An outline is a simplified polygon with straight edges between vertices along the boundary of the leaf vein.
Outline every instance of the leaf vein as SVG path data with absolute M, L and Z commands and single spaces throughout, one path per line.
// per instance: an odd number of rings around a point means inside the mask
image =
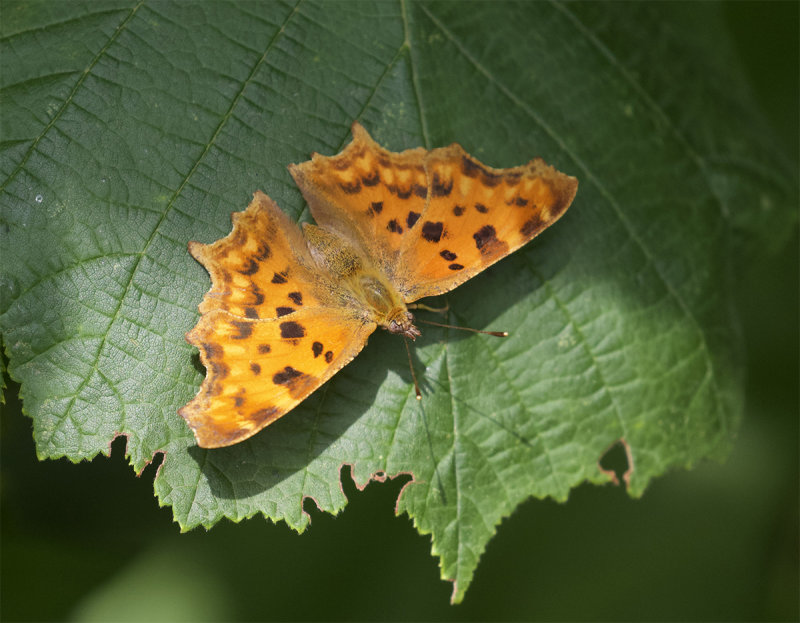
M 39 143 L 49 132 L 64 113 L 91 72 L 128 24 L 145 1 L 141 1 L 135 6 L 118 26 L 110 38 L 85 68 L 62 104 L 49 122 L 44 128 L 34 139 L 24 156 L 5 180 L 0 185 L 0 193 L 4 191 L 10 182 L 14 180 L 36 150 Z
M 552 139 L 575 163 L 583 171 L 585 176 L 606 200 L 634 243 L 653 267 L 656 275 L 670 297 L 675 300 L 684 315 L 691 323 L 704 350 L 706 366 L 711 370 L 713 387 L 717 396 L 720 392 L 717 381 L 713 361 L 706 337 L 697 318 L 683 297 L 664 274 L 659 264 L 650 250 L 627 217 L 615 197 L 574 150 L 569 147 L 555 131 L 518 96 L 483 66 L 425 5 L 419 4 L 420 8 L 428 15 L 431 20 L 469 62 L 502 93 L 540 126 Z M 724 431 L 728 428 L 721 402 L 716 398 L 716 414 Z M 701 171 L 706 172 L 705 166 L 701 166 Z

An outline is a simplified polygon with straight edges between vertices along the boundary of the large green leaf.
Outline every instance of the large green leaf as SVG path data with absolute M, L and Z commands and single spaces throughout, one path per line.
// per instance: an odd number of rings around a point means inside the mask
M 2 328 L 11 376 L 19 381 L 41 459 L 64 456 L 76 461 L 108 452 L 114 436 L 127 435 L 129 461 L 138 472 L 159 452 L 166 454 L 154 488 L 184 529 L 259 514 L 301 530 L 308 524 L 303 498 L 334 514 L 345 507 L 339 470 L 349 463 L 357 485 L 403 473 L 413 476 L 397 501 L 422 533 L 430 533 L 445 578 L 454 581 L 454 600 L 461 600 L 482 552 L 500 520 L 528 496 L 565 498 L 579 482 L 607 482 L 598 460 L 619 439 L 629 451 L 629 490 L 636 496 L 664 470 L 727 454 L 741 409 L 739 339 L 730 304 L 736 271 L 762 248 L 779 248 L 779 231 L 793 220 L 793 183 L 729 61 L 720 25 L 712 6 L 699 27 L 671 5 L 503 3 L 153 3 L 93 0 L 85 3 L 4 3 L 2 25 Z M 414 355 L 426 396 L 417 404 L 401 342 L 379 333 L 357 359 L 290 415 L 245 443 L 223 450 L 200 450 L 176 410 L 196 392 L 204 371 L 182 334 L 193 326 L 210 279 L 186 252 L 187 240 L 211 242 L 230 231 L 229 212 L 243 210 L 254 190 L 263 189 L 294 217 L 305 218 L 304 204 L 284 167 L 315 152 L 334 154 L 349 140 L 348 126 L 357 119 L 390 149 L 458 143 L 493 167 L 516 165 L 538 155 L 581 180 L 578 195 L 569 213 L 537 241 L 449 295 L 451 323 L 510 330 L 507 341 L 428 328 Z

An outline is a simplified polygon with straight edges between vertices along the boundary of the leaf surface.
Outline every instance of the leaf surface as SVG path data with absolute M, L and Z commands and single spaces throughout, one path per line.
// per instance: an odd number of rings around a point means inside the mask
M 501 519 L 529 496 L 563 499 L 581 482 L 607 482 L 598 462 L 611 445 L 624 439 L 630 458 L 629 490 L 639 496 L 653 477 L 708 457 L 726 456 L 742 407 L 740 343 L 730 301 L 736 270 L 762 248 L 780 248 L 775 232 L 794 221 L 792 170 L 775 151 L 736 71 L 716 72 L 728 59 L 725 41 L 707 41 L 670 5 L 526 4 L 407 2 L 345 3 L 191 3 L 94 1 L 5 3 L 2 13 L 2 136 L 0 166 L 2 332 L 12 378 L 19 381 L 40 457 L 79 460 L 109 453 L 113 437 L 125 434 L 131 465 L 139 472 L 159 451 L 166 454 L 154 487 L 183 529 L 260 514 L 301 531 L 308 525 L 304 498 L 335 514 L 347 505 L 340 484 L 341 467 L 349 463 L 356 484 L 405 473 L 412 476 L 397 504 L 426 535 L 460 601 L 483 551 Z M 249 441 L 221 450 L 200 450 L 176 410 L 194 396 L 204 372 L 183 334 L 194 325 L 209 276 L 185 251 L 188 240 L 212 242 L 230 232 L 230 212 L 243 210 L 256 188 L 266 191 L 293 218 L 308 219 L 307 210 L 285 167 L 315 152 L 334 154 L 347 142 L 355 119 L 391 150 L 458 143 L 491 167 L 517 166 L 537 155 L 581 181 L 577 197 L 566 217 L 531 244 L 448 295 L 451 323 L 511 332 L 507 341 L 428 327 L 413 356 L 426 396 L 417 403 L 401 342 L 378 332 L 363 353 L 300 407 Z M 729 123 L 744 116 L 754 121 L 731 133 Z

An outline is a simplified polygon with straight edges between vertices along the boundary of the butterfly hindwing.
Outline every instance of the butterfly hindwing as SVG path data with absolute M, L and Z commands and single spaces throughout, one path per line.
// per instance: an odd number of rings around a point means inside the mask
M 202 315 L 196 326 L 187 335 L 187 341 L 198 348 L 207 373 L 199 392 L 180 412 L 194 431 L 201 447 L 226 446 L 245 439 L 289 411 L 352 359 L 363 347 L 376 324 L 366 321 L 358 308 L 339 306 L 334 281 L 317 264 L 300 229 L 263 193 L 257 192 L 246 211 L 232 214 L 233 228 L 230 234 L 210 245 L 190 243 L 190 252 L 209 272 L 213 285 L 199 306 Z
M 292 409 L 358 354 L 375 328 L 375 324 L 362 321 L 342 310 L 321 307 L 303 309 L 280 318 L 258 319 L 241 318 L 219 309 L 204 314 L 194 329 L 187 334 L 187 340 L 198 348 L 207 373 L 199 393 L 179 411 L 193 430 L 200 446 L 208 448 L 226 446 L 246 439 Z

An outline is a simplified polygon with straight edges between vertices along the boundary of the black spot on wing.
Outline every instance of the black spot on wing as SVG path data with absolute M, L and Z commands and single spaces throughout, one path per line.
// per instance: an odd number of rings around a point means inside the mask
M 511 186 L 515 186 L 521 181 L 522 177 L 522 173 L 518 172 L 507 172 L 505 175 L 505 181 L 507 185 Z
M 443 229 L 443 222 L 436 222 L 426 221 L 422 227 L 422 237 L 426 240 L 430 242 L 438 243 L 442 237 Z
M 255 362 L 251 362 L 250 364 L 250 368 L 251 370 L 255 375 L 259 375 L 261 372 L 261 365 Z
M 358 194 L 361 190 L 361 183 L 357 181 L 352 183 L 346 182 L 340 182 L 339 187 L 347 194 Z
M 435 197 L 449 196 L 453 187 L 453 179 L 446 180 L 442 180 L 437 172 L 434 172 L 432 185 L 431 187 L 432 195 Z
M 325 361 L 330 364 L 333 358 L 333 352 L 329 350 L 325 354 Z
M 413 211 L 410 211 L 407 216 L 406 222 L 409 229 L 412 228 L 419 218 L 420 214 Z
M 270 345 L 266 344 L 259 344 L 258 348 L 258 352 L 261 354 L 266 354 L 272 351 Z
M 305 336 L 305 330 L 303 326 L 296 322 L 292 321 L 287 321 L 280 324 L 281 333 L 281 337 L 285 339 L 293 339 L 300 338 Z
M 497 242 L 496 231 L 492 225 L 485 225 L 474 234 L 473 235 L 476 245 L 479 250 L 482 250 L 493 242 Z
M 493 173 L 488 171 L 484 169 L 482 172 L 482 176 L 481 180 L 484 185 L 491 187 L 495 187 L 501 182 L 503 178 L 500 174 Z
M 466 156 L 462 156 L 462 165 L 461 169 L 463 174 L 468 177 L 473 178 L 477 177 L 481 172 L 481 167 Z
M 223 283 L 227 284 L 232 281 L 232 276 L 229 271 L 225 270 L 219 266 L 217 274 L 219 278 Z
M 487 186 L 492 187 L 496 186 L 503 180 L 502 175 L 490 172 L 481 165 L 473 161 L 466 156 L 463 156 L 461 170 L 464 175 L 471 178 L 480 178 L 481 183 Z
M 541 218 L 539 214 L 535 214 L 534 216 L 524 223 L 520 229 L 520 233 L 526 238 L 534 234 L 543 227 L 544 223 Z
M 332 165 L 335 169 L 340 171 L 348 169 L 351 165 L 351 160 L 346 157 L 341 157 L 337 158 L 331 158 L 330 161 Z
M 231 324 L 238 330 L 237 334 L 230 336 L 234 339 L 245 339 L 249 337 L 252 333 L 253 327 L 252 323 L 244 321 L 231 320 Z
M 292 300 L 296 305 L 301 306 L 302 306 L 303 303 L 302 298 L 302 293 L 300 292 L 291 292 L 288 294 L 288 298 Z
M 273 284 L 282 284 L 287 282 L 287 274 L 285 271 L 280 273 L 274 273 L 272 280 L 271 280 Z
M 282 413 L 275 407 L 270 407 L 268 408 L 264 408 L 254 412 L 251 414 L 250 419 L 255 422 L 262 423 L 260 422 L 270 421 L 274 419 Z
M 474 207 L 478 212 L 483 214 L 488 213 L 488 209 L 484 204 L 480 203 L 476 203 Z
M 292 313 L 295 311 L 294 308 L 286 306 L 278 306 L 280 307 L 276 307 L 276 313 L 277 317 L 281 317 Z
M 457 254 L 451 251 L 447 250 L 444 250 L 440 252 L 440 256 L 446 260 L 448 261 L 452 261 L 456 259 L 457 259 Z
M 253 299 L 253 305 L 260 305 L 264 303 L 265 298 L 258 286 L 252 285 L 251 288 L 251 292 Z
M 223 354 L 223 350 L 221 345 L 209 342 L 201 343 L 201 347 L 205 352 L 208 366 L 210 366 L 211 372 L 215 375 L 218 380 L 222 379 L 228 376 L 230 372 L 229 367 L 221 361 Z M 215 387 L 216 393 L 221 392 L 221 387 L 218 383 Z
M 322 352 L 324 348 L 324 346 L 321 342 L 315 341 L 312 345 L 312 351 L 315 358 L 319 356 Z
M 388 222 L 387 228 L 390 232 L 394 233 L 403 234 L 403 229 L 396 219 L 393 219 Z
M 252 307 L 245 307 L 244 310 L 245 316 L 248 318 L 254 319 L 258 319 L 259 318 L 258 313 L 256 309 Z
M 361 178 L 361 182 L 364 186 L 371 187 L 377 185 L 380 181 L 380 176 L 378 170 L 373 170 L 373 171 Z
M 259 271 L 259 265 L 257 261 L 251 258 L 244 267 L 239 272 L 245 275 L 252 275 Z
M 303 373 L 289 366 L 285 366 L 283 370 L 273 375 L 273 383 L 280 385 L 287 385 L 297 378 L 303 376 Z
M 260 261 L 264 261 L 270 257 L 271 253 L 271 249 L 266 243 L 262 243 L 257 250 L 254 256 L 256 260 Z
M 221 358 L 223 354 L 222 346 L 211 342 L 206 342 L 201 344 L 201 346 L 204 350 L 208 358 L 211 359 Z

